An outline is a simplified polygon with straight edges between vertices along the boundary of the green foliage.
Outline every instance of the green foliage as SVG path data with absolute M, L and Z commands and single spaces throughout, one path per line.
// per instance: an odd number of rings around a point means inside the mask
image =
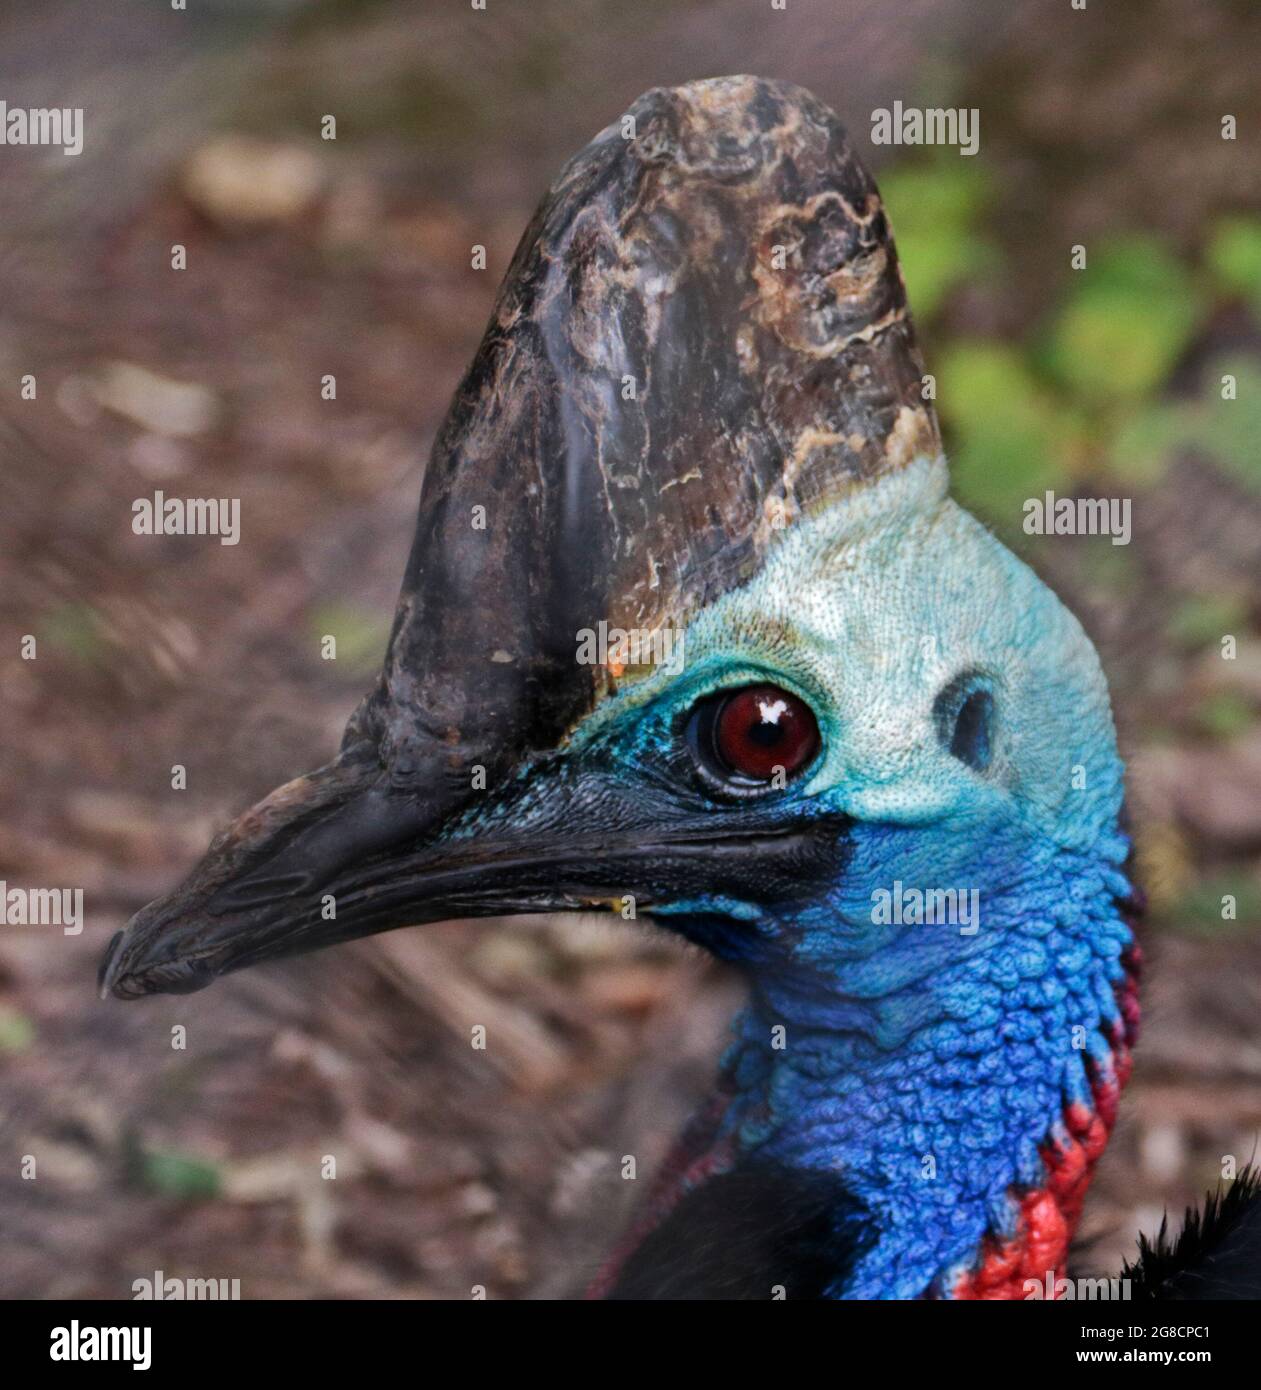
M 1241 295 L 1247 300 L 1256 316 L 1261 319 L 1261 221 L 1251 218 L 1235 217 L 1221 220 L 1215 227 L 1206 250 L 1205 259 L 1217 282 L 1226 292 Z
M 42 637 L 52 649 L 84 667 L 98 666 L 104 663 L 106 654 L 95 611 L 87 603 L 67 603 L 48 613 L 35 633 L 37 640 Z
M 370 613 L 351 605 L 333 602 L 312 610 L 309 621 L 311 634 L 317 646 L 325 635 L 332 635 L 336 640 L 336 671 L 360 679 L 375 674 L 388 642 L 390 622 L 377 613 Z
M 965 505 L 974 507 L 1000 526 L 1018 526 L 1023 502 L 1031 495 L 1062 486 L 1068 477 L 1067 461 L 1076 436 L 1076 422 L 1039 386 L 1017 348 L 1000 343 L 973 340 L 957 342 L 942 353 L 939 390 L 942 412 L 958 439 L 951 461 L 955 493 Z
M 1254 929 L 1261 920 L 1261 887 L 1255 878 L 1237 870 L 1201 879 L 1180 898 L 1171 915 L 1173 924 L 1193 934 L 1211 935 L 1238 929 Z M 1235 899 L 1235 920 L 1223 918 L 1223 897 Z
M 1133 546 L 1089 543 L 1080 547 L 1077 563 L 1084 579 L 1097 596 L 1115 598 L 1134 594 L 1143 584 L 1143 573 Z
M 1227 471 L 1254 491 L 1261 492 L 1261 367 L 1254 358 L 1219 357 L 1205 371 L 1203 402 L 1190 416 L 1199 446 Z M 1236 399 L 1224 400 L 1221 396 L 1221 378 L 1229 373 L 1236 379 Z
M 896 212 L 893 230 L 910 302 L 916 315 L 926 319 L 935 313 L 949 292 L 965 279 L 992 266 L 998 258 L 994 246 L 980 235 L 975 224 L 986 200 L 986 182 L 982 169 L 955 156 L 954 161 L 894 170 L 881 178 L 881 192 L 886 208 Z
M 1142 403 L 1124 416 L 1110 447 L 1109 467 L 1117 478 L 1140 486 L 1161 476 L 1171 456 L 1181 451 L 1202 453 L 1253 491 L 1261 491 L 1261 368 L 1253 358 L 1219 357 L 1205 368 L 1198 397 L 1169 403 Z M 1227 375 L 1235 377 L 1235 399 L 1222 399 L 1222 379 Z
M 8 1008 L 0 1008 L 0 1052 L 17 1053 L 27 1051 L 35 1039 L 36 1031 L 33 1022 L 24 1014 Z
M 186 1155 L 168 1151 L 146 1151 L 141 1156 L 140 1176 L 144 1186 L 163 1195 L 189 1200 L 210 1198 L 218 1195 L 221 1188 L 221 1176 L 216 1166 L 209 1162 Z
M 1208 695 L 1200 702 L 1195 711 L 1195 722 L 1199 730 L 1211 738 L 1220 741 L 1228 741 L 1247 731 L 1253 723 L 1253 709 L 1251 703 L 1237 691 L 1223 690 Z
M 1240 596 L 1228 594 L 1195 594 L 1183 598 L 1171 611 L 1166 624 L 1166 634 L 1173 643 L 1181 648 L 1194 649 L 1219 642 L 1223 634 L 1245 630 L 1248 625 L 1248 604 Z
M 1155 239 L 1139 235 L 1114 239 L 1093 255 L 1043 336 L 1030 347 L 975 340 L 957 342 L 942 353 L 940 401 L 949 428 L 959 497 L 1000 525 L 1009 520 L 1013 506 L 1044 489 L 1071 486 L 1084 458 L 1105 467 L 1116 482 L 1138 489 L 1158 482 L 1179 451 L 1204 454 L 1251 489 L 1261 492 L 1261 368 L 1253 357 L 1217 359 L 1206 368 L 1196 398 L 1171 401 L 1156 398 L 1209 310 L 1201 281 Z M 1238 218 L 1219 227 L 1207 257 L 1217 283 L 1255 292 L 1261 314 L 1261 224 Z M 940 193 L 948 220 L 969 206 L 964 199 L 953 205 Z M 1235 399 L 1222 399 L 1224 376 L 1235 377 Z
M 1166 471 L 1172 456 L 1187 445 L 1190 439 L 1186 406 L 1180 403 L 1142 402 L 1122 416 L 1111 443 L 1107 462 L 1110 473 L 1120 482 L 1139 488 L 1158 482 Z
M 1056 381 L 1082 401 L 1097 405 L 1115 401 L 1131 401 L 1155 391 L 1165 380 L 1199 324 L 1205 307 L 1188 269 L 1155 239 L 1137 235 L 1114 240 L 1089 256 L 1086 269 L 1076 272 L 1073 293 L 1051 324 L 1043 354 L 1045 365 Z

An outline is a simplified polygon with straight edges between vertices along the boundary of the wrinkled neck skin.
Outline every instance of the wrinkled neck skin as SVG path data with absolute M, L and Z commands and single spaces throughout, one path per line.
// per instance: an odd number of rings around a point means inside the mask
M 830 889 L 802 904 L 699 899 L 654 904 L 655 916 L 747 971 L 752 995 L 723 1068 L 729 1103 L 700 1174 L 717 1172 L 750 1155 L 835 1174 L 868 1211 L 870 1241 L 828 1291 L 833 1297 L 1023 1297 L 1023 1280 L 1060 1274 L 1091 1170 L 1111 1129 L 1137 1015 L 1129 972 L 1138 964 L 1127 919 L 1126 838 L 1118 829 L 1123 783 L 1105 681 L 1093 648 L 1074 617 L 1024 564 L 947 496 L 944 460 L 924 458 L 787 530 L 752 580 L 702 612 L 687 629 L 687 679 L 699 688 L 766 676 L 795 691 L 817 711 L 824 746 L 818 766 L 780 802 L 786 823 L 825 813 L 848 817 Z M 964 673 L 978 672 L 994 695 L 993 759 L 979 771 L 954 758 L 934 714 L 934 698 Z M 654 737 L 653 703 L 672 699 L 665 675 L 626 691 L 582 733 L 589 740 L 638 716 L 644 742 Z M 967 913 L 935 910 L 936 921 L 916 921 L 914 890 L 953 890 Z
M 941 853 L 925 864 L 899 844 L 910 832 L 890 827 L 860 834 L 854 848 L 853 881 L 827 902 L 775 923 L 772 932 L 800 936 L 799 955 L 827 957 L 781 972 L 753 971 L 753 997 L 723 1066 L 736 1093 L 718 1129 L 737 1154 L 758 1151 L 792 1166 L 833 1170 L 869 1209 L 878 1237 L 830 1296 L 850 1298 L 950 1297 L 966 1291 L 968 1271 L 1005 1243 L 1021 1250 L 1020 1280 L 1060 1276 L 1083 1187 L 1041 1205 L 1041 1230 L 1031 1230 L 1023 1195 L 1048 1189 L 1048 1154 L 1071 1150 L 1070 1120 L 1088 1123 L 1119 1087 L 1124 1066 L 1122 1003 L 1131 933 L 1118 905 L 1130 892 L 1121 868 L 1128 846 L 1121 835 L 1104 836 L 1091 852 L 1051 851 L 1016 835 L 985 840 L 986 860 L 946 881 L 979 885 L 980 919 L 975 935 L 950 922 L 872 929 L 869 883 L 887 881 L 882 865 L 898 861 L 905 885 L 941 883 Z

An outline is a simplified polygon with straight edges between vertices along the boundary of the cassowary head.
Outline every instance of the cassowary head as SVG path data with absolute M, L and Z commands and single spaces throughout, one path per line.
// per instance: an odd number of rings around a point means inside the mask
M 633 1290 L 652 1258 L 685 1293 L 724 1273 L 677 1263 L 665 1235 L 698 1226 L 731 1230 L 772 1191 L 769 1225 L 814 1233 L 785 1245 L 812 1291 L 854 1296 L 986 1293 L 1058 1268 L 1126 1066 L 1126 841 L 1117 828 L 1122 781 L 1103 676 L 1082 628 L 1038 579 L 947 495 L 946 465 L 881 201 L 832 114 L 799 88 L 741 76 L 651 92 L 567 165 L 524 235 L 480 348 L 436 444 L 385 668 L 330 765 L 279 789 L 225 831 L 184 886 L 137 915 L 106 960 L 104 986 L 119 997 L 195 989 L 246 965 L 402 926 L 457 917 L 600 908 L 651 917 L 748 971 L 752 997 L 724 1066 L 723 1097 L 690 1136 L 640 1252 L 604 1285 Z

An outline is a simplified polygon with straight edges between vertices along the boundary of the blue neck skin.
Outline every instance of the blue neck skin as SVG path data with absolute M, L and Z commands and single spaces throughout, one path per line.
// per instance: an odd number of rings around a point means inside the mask
M 740 933 L 718 928 L 711 903 L 676 904 L 676 926 L 748 967 L 754 992 L 723 1065 L 736 1092 L 718 1136 L 735 1136 L 736 1148 L 807 1169 L 834 1169 L 873 1215 L 879 1235 L 833 1298 L 909 1298 L 948 1291 L 987 1235 L 1012 1236 L 1017 1208 L 1008 1191 L 1015 1184 L 1039 1188 L 1046 1177 L 1038 1147 L 1061 1127 L 1066 1103 L 1093 1104 L 1085 1059 L 1109 1076 L 1112 1056 L 1104 1030 L 1119 1017 L 1114 991 L 1124 978 L 1122 956 L 1132 937 L 1117 905 L 1131 890 L 1122 870 L 1129 843 L 1117 832 L 1102 837 L 1090 852 L 1058 848 L 1026 832 L 988 830 L 982 870 L 971 837 L 885 826 L 859 827 L 841 884 L 823 901 Z M 980 929 L 969 935 L 956 924 L 872 924 L 872 890 L 889 887 L 894 876 L 910 887 L 978 888 Z

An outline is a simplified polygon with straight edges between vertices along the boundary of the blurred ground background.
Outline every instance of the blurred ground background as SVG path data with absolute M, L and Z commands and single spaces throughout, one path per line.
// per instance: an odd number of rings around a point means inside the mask
M 203 995 L 126 1006 L 97 1002 L 92 983 L 101 949 L 130 913 L 183 876 L 217 827 L 275 784 L 324 760 L 379 661 L 406 552 L 424 457 L 530 210 L 564 159 L 650 86 L 738 70 L 796 79 L 836 108 L 880 176 L 939 394 L 960 494 L 1067 597 L 1101 645 L 1130 762 L 1140 861 L 1151 904 L 1144 1038 L 1122 1120 L 1087 1209 L 1088 1264 L 1113 1269 L 1145 1229 L 1252 1154 L 1261 1120 L 1261 114 L 1261 12 L 1245 0 L 1068 7 L 1067 0 L 792 0 L 779 12 L 766 0 L 492 0 L 483 14 L 456 0 L 196 0 L 185 14 L 133 0 L 83 8 L 47 0 L 0 16 L 0 94 L 9 104 L 86 106 L 86 152 L 0 149 L 0 873 L 11 885 L 84 887 L 88 927 L 77 939 L 42 928 L 0 928 L 0 1293 L 126 1297 L 139 1276 L 240 1277 L 244 1297 L 297 1296 L 556 1296 L 581 1288 L 644 1184 L 619 1180 L 620 1155 L 634 1152 L 645 1176 L 709 1083 L 739 982 L 650 932 L 570 920 L 464 924 L 395 935 L 225 981 Z M 1047 489 L 1133 499 L 1134 543 L 1023 537 L 1020 502 Z M 894 102 L 980 107 L 981 154 L 870 148 L 870 112 Z M 155 491 L 242 498 L 242 543 L 133 536 L 130 503 Z M 472 1053 L 470 1023 L 487 1023 L 498 1046 Z M 1069 271 L 1072 244 L 1088 246 L 1090 274 Z M 38 1156 L 38 1181 L 19 1180 L 21 1155 Z M 188 791 L 170 790 L 172 764 L 188 766 Z M 320 400 L 322 374 L 337 375 L 337 402 Z M 337 1182 L 317 1176 L 325 1153 L 338 1156 Z M 324 633 L 338 637 L 337 662 L 319 659 Z M 188 247 L 188 270 L 170 270 L 172 244 Z M 337 141 L 318 138 L 323 114 L 337 115 Z M 188 1050 L 172 1051 L 171 1025 L 187 1026 Z

